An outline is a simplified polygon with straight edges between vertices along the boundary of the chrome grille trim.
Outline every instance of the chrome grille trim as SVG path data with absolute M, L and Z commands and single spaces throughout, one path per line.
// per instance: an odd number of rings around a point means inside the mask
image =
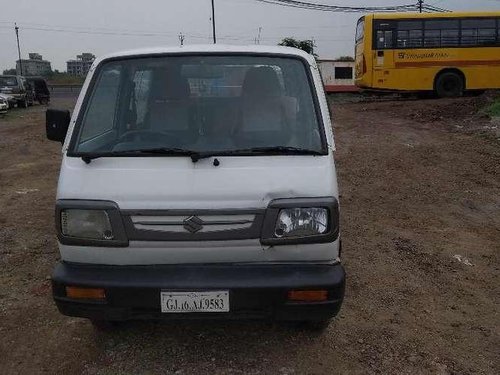
M 127 234 L 130 240 L 163 241 L 180 241 L 223 240 L 256 239 L 260 237 L 265 210 L 138 210 L 123 210 L 121 211 Z

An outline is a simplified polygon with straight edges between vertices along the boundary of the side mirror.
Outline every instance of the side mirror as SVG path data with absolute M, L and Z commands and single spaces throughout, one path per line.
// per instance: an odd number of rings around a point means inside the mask
M 56 141 L 63 143 L 65 139 L 71 119 L 70 110 L 64 110 L 48 109 L 46 112 L 46 135 L 49 140 Z

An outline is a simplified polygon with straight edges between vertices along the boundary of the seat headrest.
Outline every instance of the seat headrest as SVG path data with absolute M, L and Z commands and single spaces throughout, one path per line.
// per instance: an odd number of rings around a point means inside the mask
M 154 88 L 156 95 L 153 96 L 158 99 L 173 100 L 186 99 L 190 97 L 190 87 L 187 79 L 181 75 L 179 71 L 169 69 L 167 70 L 158 71 L 155 76 L 156 87 Z
M 270 67 L 256 67 L 254 68 L 250 68 L 246 73 L 242 88 L 242 96 L 251 96 L 255 97 L 270 96 L 280 96 L 282 93 L 281 86 L 276 71 Z

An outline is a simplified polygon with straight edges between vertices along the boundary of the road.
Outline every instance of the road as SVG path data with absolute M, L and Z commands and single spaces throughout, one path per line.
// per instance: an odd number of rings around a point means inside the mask
M 51 300 L 49 276 L 58 256 L 54 228 L 54 203 L 60 157 L 60 145 L 44 140 L 44 107 L 36 106 L 26 110 L 14 110 L 0 122 L 0 373 L 7 374 L 278 374 L 500 374 L 499 288 L 500 222 L 500 144 L 489 119 L 476 114 L 484 100 L 480 98 L 463 98 L 454 100 L 392 101 L 370 103 L 333 100 L 341 201 L 343 259 L 348 275 L 346 299 L 340 314 L 323 335 L 312 334 L 286 325 L 257 322 L 134 322 L 115 332 L 97 333 L 87 321 L 60 316 Z M 53 107 L 73 108 L 74 98 L 54 98 Z

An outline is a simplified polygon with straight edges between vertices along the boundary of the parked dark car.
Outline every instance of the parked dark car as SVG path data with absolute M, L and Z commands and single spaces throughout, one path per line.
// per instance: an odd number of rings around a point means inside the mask
M 30 83 L 34 90 L 34 92 L 35 100 L 42 104 L 48 105 L 50 102 L 50 92 L 47 83 L 44 78 L 38 77 L 27 77 L 27 81 Z
M 33 105 L 34 97 L 34 92 L 30 85 L 27 81 L 25 77 L 21 76 L 9 75 L 2 75 L 0 78 L 0 93 L 4 93 L 12 96 L 16 99 L 18 107 L 26 108 L 30 105 Z

